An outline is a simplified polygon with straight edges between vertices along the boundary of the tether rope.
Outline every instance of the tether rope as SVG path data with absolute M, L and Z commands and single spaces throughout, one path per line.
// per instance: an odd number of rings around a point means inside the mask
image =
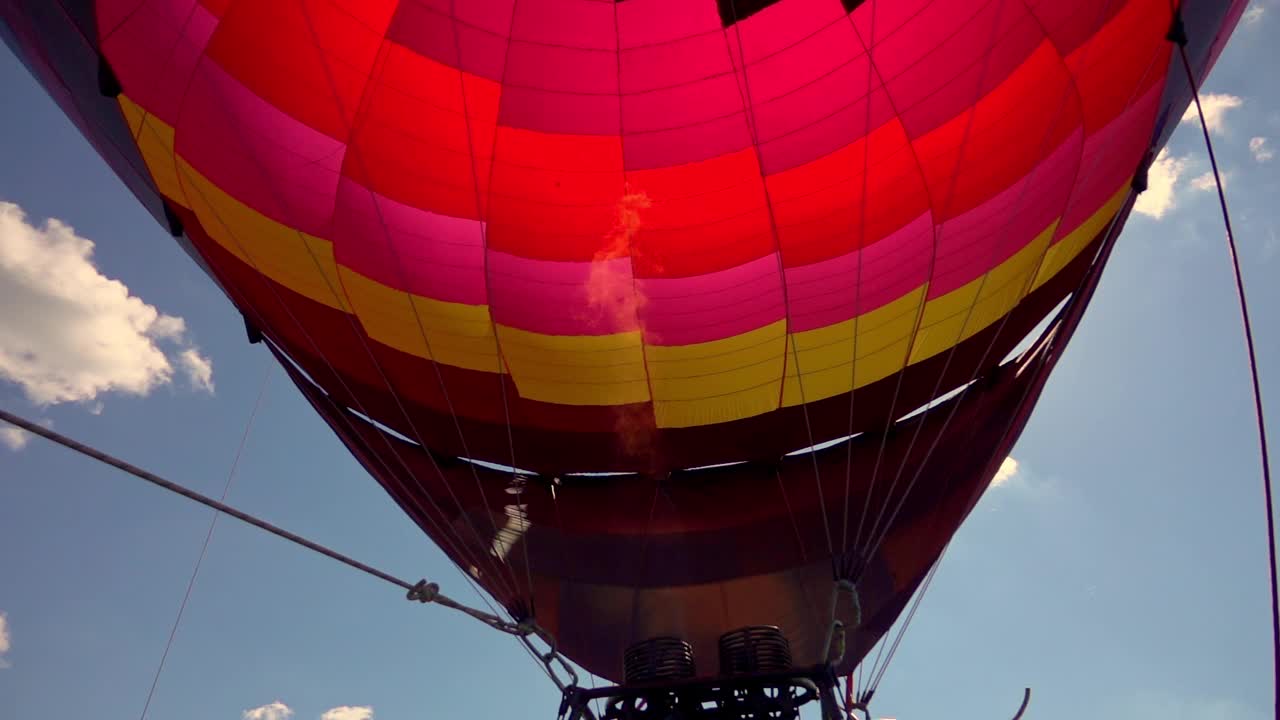
M 1211 165 L 1224 224 L 1228 253 L 1232 268 L 1248 358 L 1257 430 L 1265 504 L 1271 600 L 1272 643 L 1274 680 L 1273 687 L 1276 718 L 1280 718 L 1280 583 L 1277 578 L 1277 559 L 1273 493 L 1264 411 L 1255 346 L 1240 262 L 1224 189 L 1210 133 L 1201 102 L 1195 77 L 1186 48 L 1187 36 L 1180 15 L 1175 15 L 1174 24 L 1170 31 L 1170 39 L 1175 42 L 1198 115 L 1206 149 Z
M 220 501 L 168 480 L 125 461 L 0 408 L 0 420 L 42 437 L 168 491 L 182 496 L 315 552 L 331 558 L 350 567 L 397 586 L 407 591 L 415 588 L 415 584 L 399 578 L 263 520 Z

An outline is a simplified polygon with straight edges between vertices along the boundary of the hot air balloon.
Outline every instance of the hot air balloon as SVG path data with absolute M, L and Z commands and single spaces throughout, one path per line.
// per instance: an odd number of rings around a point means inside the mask
M 1181 42 L 1202 81 L 1244 9 L 1244 0 L 893 0 L 9 0 L 0 7 L 3 37 L 120 177 L 242 313 L 251 341 L 266 343 L 320 416 L 406 514 L 516 620 L 535 625 L 575 664 L 625 686 L 647 686 L 814 668 L 847 674 L 897 620 L 1010 451 L 1085 308 L 1152 160 L 1192 97 L 1176 63 Z

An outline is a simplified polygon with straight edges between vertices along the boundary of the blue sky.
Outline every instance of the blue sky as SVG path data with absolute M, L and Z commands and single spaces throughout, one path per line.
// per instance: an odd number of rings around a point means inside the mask
M 1032 718 L 1251 720 L 1270 716 L 1272 692 L 1263 507 L 1245 357 L 1215 195 L 1196 186 L 1208 167 L 1197 127 L 1183 125 L 1153 173 L 1153 189 L 1124 234 L 1090 311 L 1016 450 L 1017 473 L 990 492 L 961 530 L 877 695 L 876 714 L 901 719 L 1011 715 L 1024 685 L 1034 687 Z M 265 373 L 269 382 L 230 496 L 234 504 L 405 577 L 429 576 L 458 598 L 478 603 L 463 579 L 350 458 L 258 346 L 248 346 L 238 314 L 102 163 L 7 50 L 0 51 L 0 200 L 21 207 L 0 210 L 0 337 L 35 333 L 49 352 L 40 368 L 0 366 L 0 406 L 53 423 L 55 428 L 210 494 L 220 494 Z M 444 609 L 411 605 L 396 590 L 230 520 L 220 523 L 148 716 L 192 720 L 285 720 L 284 706 L 299 720 L 352 720 L 432 717 L 551 718 L 559 698 L 517 643 Z M 138 716 L 209 521 L 209 512 L 43 442 L 0 430 L 0 717 L 26 720 Z M 1244 261 L 1272 427 L 1280 426 L 1280 156 L 1280 54 L 1280 3 L 1255 3 L 1210 79 L 1218 149 Z M 39 303 L 3 258 L 30 247 L 97 293 L 97 305 Z M 73 348 L 88 335 L 146 325 L 88 362 Z M 54 217 L 94 244 L 91 255 L 64 230 L 44 226 Z

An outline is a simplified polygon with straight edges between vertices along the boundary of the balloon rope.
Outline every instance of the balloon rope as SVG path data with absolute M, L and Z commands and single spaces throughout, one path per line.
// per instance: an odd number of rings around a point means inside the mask
M 222 224 L 224 229 L 257 273 L 263 286 L 280 307 L 336 381 L 354 401 L 355 409 L 366 417 L 374 417 L 364 407 L 359 398 L 349 388 L 323 350 L 316 342 L 308 330 L 295 315 L 271 282 L 267 280 L 260 267 L 237 236 L 214 210 L 213 215 Z M 463 557 L 479 568 L 490 556 L 483 554 L 477 555 L 463 536 L 462 532 L 430 516 L 425 508 L 415 501 L 414 505 L 423 518 L 445 537 L 458 555 Z M 421 482 L 411 467 L 386 435 L 382 434 L 383 441 L 398 465 L 403 468 L 407 477 L 421 488 Z M 55 4 L 88 46 L 96 48 L 100 46 L 99 41 L 85 33 L 83 28 L 74 21 L 62 0 L 55 0 Z M 400 399 L 362 335 L 356 335 L 374 367 L 382 376 L 393 399 L 400 405 Z M 464 579 L 480 598 L 493 610 L 493 604 L 469 573 L 463 572 Z M 263 316 L 251 305 L 242 299 L 236 304 L 247 316 L 253 314 L 260 322 Z M 293 363 L 281 350 L 271 346 L 272 351 L 282 363 Z M 443 516 L 443 511 L 435 499 L 426 494 L 431 509 Z M 394 474 L 394 469 L 385 459 L 379 458 L 378 462 L 388 474 Z M 149 123 L 143 123 L 137 134 L 144 132 L 157 133 L 156 128 Z M 444 482 L 444 477 L 433 456 L 429 454 L 432 465 Z M 405 418 L 417 434 L 412 421 L 405 413 Z M 505 581 L 500 572 L 494 572 L 498 580 Z M 341 297 L 330 284 L 329 289 L 335 293 L 335 297 Z M 468 524 L 474 532 L 474 525 L 468 517 Z M 258 327 L 267 327 L 266 323 L 258 322 Z M 204 193 L 197 188 L 197 192 L 203 197 Z M 204 198 L 205 203 L 210 204 L 208 198 Z M 477 534 L 480 545 L 484 544 Z M 447 485 L 452 495 L 452 486 Z M 460 564 L 453 561 L 460 569 Z
M 1229 258 L 1232 266 L 1248 358 L 1258 436 L 1265 505 L 1271 600 L 1273 669 L 1276 676 L 1274 685 L 1276 717 L 1280 718 L 1280 584 L 1277 577 L 1277 559 L 1273 493 L 1264 412 L 1254 340 L 1240 263 L 1221 176 L 1194 75 L 1185 45 L 1185 34 L 1181 34 L 1178 50 L 1197 111 L 1207 152 L 1212 168 L 1224 223 Z M 1180 29 L 1182 24 L 1179 18 L 1176 26 Z
M 200 551 L 195 563 L 158 664 L 139 719 L 145 720 L 155 693 L 166 662 L 212 539 L 220 514 L 214 511 Z M 271 372 L 271 358 L 268 354 L 266 358 L 266 365 L 258 392 L 241 438 L 228 472 L 219 501 L 225 501 L 233 484 L 242 456 L 269 383 Z
M 418 444 L 425 448 L 428 444 L 407 408 L 407 403 L 396 390 L 393 375 L 378 362 L 353 314 L 347 314 L 346 319 L 384 381 L 391 396 Z M 463 457 L 475 457 L 468 448 L 467 440 L 438 362 L 431 361 L 432 370 L 459 440 Z M 381 227 L 387 250 L 405 288 L 411 287 L 403 268 L 404 263 L 391 238 L 391 233 L 382 205 L 371 193 L 372 207 Z M 519 599 L 519 583 L 513 566 L 509 561 L 489 551 L 482 556 L 496 567 L 496 574 L 500 577 L 505 566 L 506 573 L 505 584 L 510 598 Z M 474 464 L 469 463 L 468 467 L 486 515 L 489 519 L 493 538 L 500 537 L 497 521 Z M 486 544 L 470 515 L 466 513 L 448 477 L 436 467 L 439 478 L 481 546 Z M 408 303 L 428 357 L 436 358 L 416 301 L 409 291 L 405 290 L 405 299 Z M 341 95 L 331 68 L 320 63 L 335 107 L 339 110 L 339 117 L 343 117 Z M 304 4 L 299 6 L 306 30 L 318 49 L 323 44 L 311 13 Z M 365 177 L 373 176 L 361 152 L 355 152 L 348 155 Z M 339 273 L 337 277 L 337 288 L 331 287 L 337 297 L 345 298 L 350 304 L 350 296 Z M 322 266 L 309 244 L 304 243 L 317 267 L 326 278 Z M 349 123 L 345 128 L 349 133 L 354 133 L 355 127 Z M 470 117 L 464 112 L 464 120 Z
M 541 667 L 561 688 L 565 687 L 557 678 L 551 668 L 552 663 L 559 663 L 576 683 L 576 676 L 571 666 L 556 650 L 550 635 L 535 624 L 509 622 L 497 615 L 472 608 L 440 593 L 438 585 L 422 580 L 414 584 L 397 577 L 251 515 L 231 506 L 161 477 L 13 413 L 0 409 L 0 420 L 37 435 L 166 490 L 226 514 L 248 524 L 408 591 L 406 597 L 412 601 L 435 604 L 462 612 L 496 630 L 521 638 L 523 646 L 529 649 L 529 635 L 539 635 L 551 648 L 539 657 Z M 589 714 L 587 720 L 594 720 L 594 716 Z
M 878 669 L 873 665 L 871 672 L 871 679 L 868 684 L 868 692 L 873 693 L 877 690 L 880 683 L 895 655 L 908 628 L 912 622 L 923 599 L 927 593 L 946 554 L 949 547 L 949 542 L 930 569 L 925 579 L 917 592 L 907 615 L 901 624 L 882 665 Z
M 401 579 L 267 522 L 231 506 L 166 479 L 92 447 L 0 408 L 0 420 L 42 437 L 168 491 L 182 496 L 320 554 L 404 589 L 412 590 L 416 584 Z

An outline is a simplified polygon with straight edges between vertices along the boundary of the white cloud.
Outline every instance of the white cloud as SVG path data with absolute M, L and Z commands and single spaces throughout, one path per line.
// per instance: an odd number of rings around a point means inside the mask
M 11 426 L 0 427 L 0 442 L 11 450 L 16 452 L 24 448 L 30 440 L 31 436 L 28 432 L 20 428 Z
M 8 620 L 7 616 L 4 612 L 0 612 L 0 669 L 10 667 L 10 663 L 5 657 L 11 648 L 11 641 Z
M 995 488 L 1006 484 L 1017 476 L 1019 469 L 1019 462 L 1011 456 L 1005 458 L 994 477 L 991 483 L 991 487 Z
M 1262 18 L 1265 12 L 1264 6 L 1255 1 L 1253 5 L 1244 12 L 1241 18 L 1241 24 L 1247 26 L 1253 25 L 1259 22 Z
M 1273 159 L 1275 155 L 1274 150 L 1270 147 L 1268 139 L 1264 137 L 1252 137 L 1249 142 L 1249 148 L 1255 160 L 1260 163 L 1264 163 Z
M 1244 103 L 1242 98 L 1230 94 L 1208 93 L 1200 96 L 1206 123 L 1211 133 L 1221 134 L 1225 133 L 1225 114 L 1229 110 L 1241 107 Z M 1181 120 L 1185 123 L 1199 123 L 1199 115 L 1193 102 L 1185 111 Z
M 0 314 L 0 379 L 18 384 L 32 403 L 41 406 L 69 402 L 93 403 L 100 394 L 113 391 L 142 396 L 172 381 L 176 361 L 192 380 L 192 386 L 212 392 L 211 363 L 188 341 L 186 325 L 182 318 L 164 314 L 131 293 L 123 283 L 104 276 L 93 263 L 94 242 L 77 235 L 71 227 L 53 218 L 38 227 L 29 223 L 19 205 L 0 201 L 0 306 L 7 310 Z
M 214 386 L 212 378 L 212 363 L 208 358 L 203 356 L 194 348 L 187 348 L 182 351 L 178 357 L 179 363 L 185 372 L 192 387 L 210 394 L 214 394 Z
M 32 437 L 31 433 L 19 427 L 3 424 L 0 428 L 0 445 L 3 445 L 15 452 L 22 450 L 29 442 Z M 52 420 L 45 419 L 38 422 L 46 428 L 52 428 L 53 424 Z
M 1176 187 L 1181 176 L 1187 168 L 1188 158 L 1171 156 L 1167 149 L 1163 149 L 1152 163 L 1148 172 L 1148 189 L 1140 195 L 1134 205 L 1133 211 L 1159 220 L 1170 210 L 1176 206 Z
M 242 716 L 243 720 L 286 720 L 294 714 L 294 711 L 282 702 L 278 700 L 273 702 L 256 708 L 243 711 Z
M 321 720 L 372 720 L 374 716 L 374 712 L 371 706 L 340 706 L 329 709 L 321 715 Z
M 1197 176 L 1190 181 L 1190 186 L 1196 190 L 1208 192 L 1216 191 L 1217 185 L 1214 175 L 1212 171 L 1208 171 Z M 1224 174 L 1221 179 L 1224 189 L 1228 183 L 1228 176 Z

